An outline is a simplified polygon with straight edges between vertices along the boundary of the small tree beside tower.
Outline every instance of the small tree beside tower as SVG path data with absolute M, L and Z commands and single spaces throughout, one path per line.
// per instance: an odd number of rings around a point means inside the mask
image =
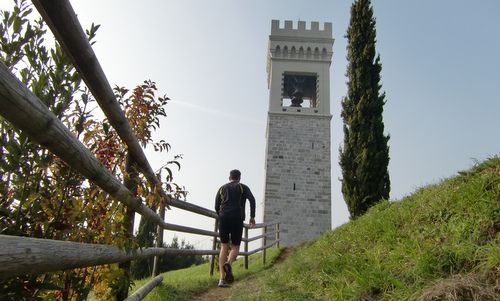
M 351 17 L 346 36 L 348 40 L 347 50 L 348 68 L 347 66 L 348 88 L 347 96 L 342 100 L 342 111 L 341 115 L 344 121 L 344 143 L 340 150 L 340 164 L 342 171 L 342 192 L 352 219 L 365 213 L 369 208 L 382 199 L 388 199 L 390 190 L 390 180 L 388 171 L 389 155 L 389 135 L 384 135 L 383 108 L 385 101 L 385 93 L 381 92 L 380 75 L 382 68 L 379 55 L 376 54 L 375 48 L 376 40 L 375 19 L 373 15 L 373 8 L 369 0 L 355 0 L 351 7 Z

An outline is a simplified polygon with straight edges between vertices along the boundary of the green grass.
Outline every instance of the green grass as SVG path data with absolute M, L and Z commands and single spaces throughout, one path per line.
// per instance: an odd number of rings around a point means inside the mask
M 236 300 L 495 300 L 494 282 L 500 275 L 500 161 L 498 157 L 486 161 L 455 177 L 418 190 L 413 195 L 396 202 L 385 201 L 372 208 L 367 214 L 336 229 L 301 247 L 281 265 L 263 275 L 259 295 L 232 298 Z M 443 296 L 455 290 L 456 299 L 447 299 Z
M 213 276 L 209 276 L 209 263 L 188 268 L 167 272 L 162 274 L 164 278 L 163 283 L 152 291 L 144 300 L 190 300 L 193 295 L 200 294 L 216 286 L 219 278 L 218 270 L 215 270 Z M 279 256 L 281 249 L 272 246 L 267 252 L 265 265 L 262 264 L 262 253 L 255 254 L 249 257 L 249 269 L 245 271 L 243 258 L 239 258 L 233 265 L 233 271 L 236 281 L 240 280 L 269 268 Z M 131 291 L 133 292 L 152 279 L 150 277 L 145 279 L 135 281 L 135 284 Z
M 232 300 L 358 300 L 498 300 L 495 281 L 500 278 L 500 158 L 496 157 L 475 166 L 470 171 L 460 172 L 457 176 L 417 190 L 414 194 L 396 202 L 384 201 L 372 208 L 363 216 L 300 246 L 283 262 L 268 269 L 260 264 L 260 256 L 252 257 L 249 271 L 243 271 L 241 260 L 234 269 L 237 280 L 228 293 L 232 295 Z M 208 264 L 187 269 L 165 273 L 164 285 L 154 290 L 146 300 L 187 300 L 215 285 L 218 276 L 208 276 Z M 275 248 L 270 258 L 277 258 L 279 252 Z

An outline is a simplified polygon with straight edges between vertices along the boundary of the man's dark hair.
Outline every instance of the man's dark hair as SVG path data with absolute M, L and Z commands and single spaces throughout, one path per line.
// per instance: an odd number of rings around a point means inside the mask
M 233 180 L 239 180 L 241 176 L 241 172 L 239 170 L 235 169 L 230 171 L 230 178 Z

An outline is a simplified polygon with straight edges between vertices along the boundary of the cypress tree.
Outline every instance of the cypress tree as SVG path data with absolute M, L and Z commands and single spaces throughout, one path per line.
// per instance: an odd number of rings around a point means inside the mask
M 360 216 L 381 199 L 388 199 L 390 190 L 390 182 L 388 170 L 389 156 L 389 135 L 384 136 L 383 109 L 385 102 L 385 93 L 381 93 L 380 74 L 382 68 L 379 55 L 375 51 L 376 38 L 375 19 L 373 15 L 373 8 L 369 0 L 355 0 L 351 7 L 351 17 L 346 36 L 348 40 L 347 50 L 348 68 L 347 66 L 348 88 L 347 96 L 343 98 L 341 115 L 344 121 L 344 145 L 340 149 L 340 164 L 342 171 L 342 192 L 352 219 Z

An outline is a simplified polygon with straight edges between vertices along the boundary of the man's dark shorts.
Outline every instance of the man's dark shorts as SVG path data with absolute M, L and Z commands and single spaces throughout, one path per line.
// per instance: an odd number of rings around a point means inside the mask
M 232 245 L 241 245 L 241 240 L 243 228 L 243 221 L 239 218 L 236 219 L 232 218 L 221 218 L 219 222 L 219 231 L 221 243 L 229 243 L 230 239 Z

